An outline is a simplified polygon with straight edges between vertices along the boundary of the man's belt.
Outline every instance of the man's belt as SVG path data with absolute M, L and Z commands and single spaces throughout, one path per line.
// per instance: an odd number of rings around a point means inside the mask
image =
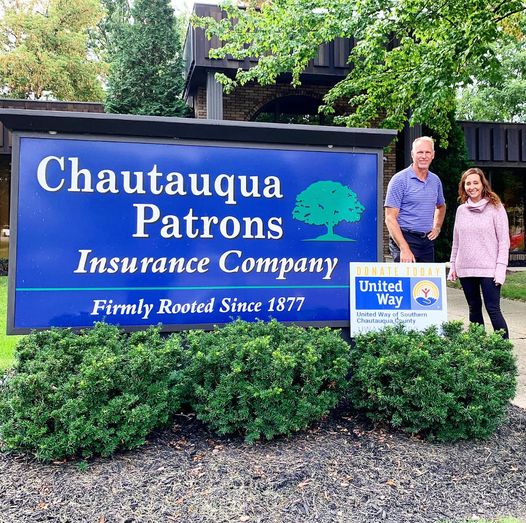
M 410 234 L 419 238 L 427 238 L 428 232 L 415 231 L 403 228 L 401 228 L 401 231 L 405 233 Z

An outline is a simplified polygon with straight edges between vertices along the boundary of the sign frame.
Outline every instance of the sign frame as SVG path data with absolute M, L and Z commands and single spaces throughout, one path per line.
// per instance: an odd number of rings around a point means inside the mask
M 46 329 L 50 326 L 38 327 L 19 327 L 15 325 L 17 260 L 18 252 L 18 233 L 20 162 L 20 141 L 25 138 L 68 139 L 74 140 L 137 143 L 192 145 L 218 147 L 239 147 L 247 149 L 288 150 L 339 153 L 364 153 L 376 155 L 377 210 L 376 214 L 377 234 L 376 258 L 380 260 L 383 256 L 383 150 L 378 147 L 362 147 L 358 146 L 336 147 L 331 144 L 326 145 L 303 143 L 282 143 L 278 144 L 255 140 L 245 142 L 237 141 L 208 139 L 202 136 L 179 139 L 153 135 L 149 136 L 131 136 L 99 134 L 88 134 L 63 132 L 34 132 L 25 130 L 13 132 L 13 152 L 11 194 L 11 229 L 10 262 L 8 298 L 8 313 L 7 330 L 8 334 L 23 334 L 36 330 Z M 215 321 L 210 323 L 163 323 L 162 330 L 168 332 L 184 330 L 193 328 L 208 329 L 224 324 Z M 348 327 L 349 320 L 326 321 L 322 320 L 318 321 L 309 320 L 305 321 L 292 320 L 282 322 L 308 326 Z M 130 331 L 144 329 L 147 324 L 139 325 L 122 325 L 123 330 Z M 287 132 L 294 136 L 294 127 L 309 127 L 309 131 L 316 131 L 309 126 L 281 126 L 277 127 L 286 127 Z M 392 139 L 393 131 L 384 132 L 381 140 Z M 84 325 L 77 325 L 72 328 L 78 330 L 92 327 L 92 323 Z M 345 266 L 347 260 L 339 260 Z

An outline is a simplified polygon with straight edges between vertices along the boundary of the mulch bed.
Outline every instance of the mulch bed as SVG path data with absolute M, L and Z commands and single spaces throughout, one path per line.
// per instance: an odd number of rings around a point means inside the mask
M 449 444 L 432 443 L 337 412 L 310 430 L 270 442 L 248 445 L 240 438 L 220 438 L 210 433 L 192 417 L 179 416 L 171 430 L 159 432 L 142 448 L 106 459 L 92 460 L 86 471 L 73 462 L 46 465 L 16 454 L 0 454 L 0 523 L 50 522 L 212 522 L 354 522 L 427 523 L 513 516 L 526 522 L 526 411 L 510 405 L 507 421 L 490 440 Z

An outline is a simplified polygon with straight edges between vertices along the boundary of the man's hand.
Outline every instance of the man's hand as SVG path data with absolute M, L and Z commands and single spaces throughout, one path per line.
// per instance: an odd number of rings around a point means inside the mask
M 434 240 L 439 236 L 441 229 L 438 227 L 433 227 L 433 229 L 429 232 L 427 236 L 429 240 Z
M 398 223 L 399 209 L 397 208 L 385 207 L 385 222 L 391 237 L 400 249 L 400 262 L 405 263 L 415 263 L 415 258 L 408 244 L 405 239 Z
M 402 248 L 400 251 L 400 262 L 403 263 L 415 263 L 415 259 L 414 255 L 410 249 L 408 248 Z

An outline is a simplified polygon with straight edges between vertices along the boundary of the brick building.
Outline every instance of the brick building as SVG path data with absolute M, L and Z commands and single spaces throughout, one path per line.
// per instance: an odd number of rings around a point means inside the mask
M 290 84 L 290 79 L 285 76 L 273 86 L 246 85 L 229 94 L 224 94 L 221 86 L 214 78 L 216 71 L 233 75 L 237 69 L 250 67 L 249 59 L 242 62 L 228 58 L 219 60 L 208 58 L 209 50 L 220 45 L 218 39 L 207 40 L 203 29 L 189 27 L 185 44 L 185 61 L 186 73 L 185 98 L 197 118 L 255 121 L 281 121 L 326 124 L 316 111 L 325 93 L 350 72 L 347 60 L 353 39 L 339 39 L 321 46 L 318 55 L 310 64 L 302 76 L 302 85 L 295 89 Z M 510 265 L 526 265 L 525 227 L 526 219 L 526 124 L 483 122 L 461 122 L 465 136 L 469 160 L 488 174 L 494 189 L 503 200 L 509 215 L 511 240 Z M 412 141 L 421 134 L 421 128 L 406 128 L 399 136 L 396 146 L 386 149 L 384 161 L 384 190 L 393 174 L 410 163 L 410 149 Z M 224 16 L 218 6 L 196 4 L 193 12 L 198 16 L 209 16 L 219 19 Z M 346 111 L 344 105 L 336 110 Z M 388 233 L 384 230 L 385 239 Z

